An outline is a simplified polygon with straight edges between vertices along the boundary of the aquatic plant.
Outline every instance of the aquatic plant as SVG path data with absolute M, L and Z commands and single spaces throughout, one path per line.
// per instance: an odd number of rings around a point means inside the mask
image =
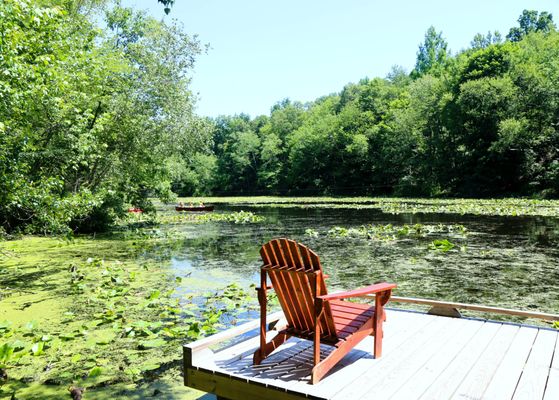
M 311 228 L 307 228 L 305 231 L 305 235 L 310 237 L 315 238 L 319 236 L 319 232 Z
M 253 213 L 248 211 L 238 211 L 240 212 L 220 213 L 191 213 L 165 214 L 159 215 L 155 221 L 159 224 L 170 224 L 193 223 L 220 222 L 227 222 L 237 224 L 245 224 L 260 223 L 265 221 L 265 217 Z
M 326 232 L 327 236 L 340 238 L 347 237 L 366 238 L 371 240 L 382 241 L 394 241 L 400 239 L 414 237 L 418 238 L 441 233 L 452 234 L 458 237 L 465 237 L 467 234 L 467 227 L 458 224 L 450 225 L 439 224 L 437 225 L 428 225 L 420 224 L 396 226 L 389 224 L 384 225 L 380 224 L 370 224 L 361 226 L 357 228 L 349 228 L 337 226 L 333 227 Z M 319 233 L 317 231 L 313 231 L 318 237 Z
M 517 198 L 493 199 L 442 199 L 408 198 L 358 197 L 288 197 L 257 196 L 253 197 L 206 197 L 184 198 L 183 202 L 205 202 L 215 204 L 245 204 L 254 207 L 267 207 L 271 206 L 280 208 L 284 207 L 293 208 L 340 208 L 377 209 L 385 213 L 396 214 L 437 213 L 483 215 L 494 215 L 516 217 L 529 215 L 534 216 L 544 216 L 559 217 L 559 201 Z
M 429 249 L 432 250 L 443 252 L 447 252 L 454 248 L 456 246 L 455 245 L 446 239 L 442 239 L 442 240 L 433 240 L 429 246 Z
M 94 256 L 81 259 L 70 258 L 71 264 L 48 267 L 49 281 L 37 281 L 35 291 L 41 286 L 52 287 L 49 297 L 54 296 L 60 309 L 57 319 L 40 324 L 35 320 L 17 322 L 18 310 L 8 314 L 10 320 L 0 321 L 0 374 L 8 377 L 7 384 L 0 388 L 0 396 L 24 382 L 48 383 L 66 390 L 69 385 L 91 389 L 101 385 L 137 382 L 162 374 L 179 373 L 181 354 L 177 350 L 184 341 L 193 340 L 236 322 L 239 312 L 246 310 L 248 305 L 256 303 L 254 292 L 236 284 L 208 293 L 194 291 L 179 296 L 176 289 L 184 285 L 183 277 L 168 274 L 161 263 L 144 263 L 127 259 L 122 261 Z M 129 251 L 132 259 L 154 246 L 172 245 L 173 240 L 147 236 L 140 239 L 131 239 L 127 242 L 115 241 L 121 250 Z M 70 243 L 45 238 L 38 241 L 56 245 L 62 251 L 77 251 L 82 246 L 95 243 L 78 238 Z M 19 251 L 15 251 L 15 259 L 7 269 L 14 277 L 22 267 L 29 268 L 22 262 Z M 21 292 L 9 290 L 7 296 L 17 299 Z

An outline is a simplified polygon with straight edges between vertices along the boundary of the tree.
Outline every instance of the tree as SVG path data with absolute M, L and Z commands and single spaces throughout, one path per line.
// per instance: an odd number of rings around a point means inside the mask
M 507 39 L 514 42 L 520 41 L 523 37 L 532 32 L 539 32 L 546 33 L 557 30 L 553 20 L 552 14 L 544 11 L 540 13 L 534 10 L 523 10 L 522 15 L 518 18 L 519 27 L 514 27 L 510 29 Z
M 419 45 L 415 68 L 412 72 L 412 76 L 417 77 L 430 72 L 435 72 L 444 66 L 449 56 L 447 41 L 442 37 L 442 32 L 437 32 L 432 25 L 427 31 L 423 43 Z
M 195 131 L 199 125 L 192 111 L 193 98 L 188 88 L 190 71 L 196 55 L 201 51 L 199 43 L 185 35 L 178 26 L 164 24 L 132 10 L 115 6 L 107 14 L 108 31 L 100 31 L 93 23 L 100 15 L 76 13 L 76 2 L 63 2 L 58 7 L 42 7 L 30 0 L 6 0 L 0 4 L 0 12 L 3 16 L 2 26 L 0 68 L 4 72 L 0 87 L 0 135 L 0 224 L 8 231 L 19 228 L 47 232 L 66 231 L 70 226 L 85 229 L 98 229 L 97 222 L 108 222 L 124 210 L 126 202 L 149 208 L 148 194 L 169 198 L 171 173 L 166 160 L 182 148 L 195 152 L 203 140 Z
M 479 33 L 476 34 L 470 44 L 472 49 L 483 49 L 488 47 L 493 44 L 498 44 L 502 42 L 502 38 L 501 34 L 497 31 L 492 32 L 488 31 L 486 35 Z
M 471 47 L 452 57 L 441 34 L 430 28 L 420 49 L 416 68 L 409 76 L 400 68 L 393 68 L 386 78 L 367 78 L 345 85 L 339 93 L 321 97 L 306 106 L 285 99 L 273 106 L 269 117 L 262 116 L 252 119 L 247 116 L 217 118 L 214 140 L 221 188 L 232 193 L 331 194 L 390 194 L 416 196 L 477 196 L 524 195 L 559 196 L 559 99 L 557 90 L 559 80 L 559 33 L 551 29 L 531 30 L 518 41 L 502 41 L 498 33 L 477 34 Z
M 495 77 L 500 76 L 507 72 L 510 67 L 511 47 L 507 44 L 498 44 L 482 48 L 471 54 L 465 63 L 465 66 L 460 75 L 460 83 L 470 80 L 486 77 Z

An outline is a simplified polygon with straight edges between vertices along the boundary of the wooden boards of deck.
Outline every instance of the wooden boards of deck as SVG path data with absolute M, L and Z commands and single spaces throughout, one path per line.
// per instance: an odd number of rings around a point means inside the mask
M 373 344 L 372 337 L 364 340 L 352 351 L 317 385 L 308 384 L 312 364 L 312 342 L 293 338 L 279 348 L 259 366 L 252 366 L 252 354 L 258 346 L 258 338 L 252 338 L 220 351 L 203 353 L 185 370 L 188 385 L 232 400 L 269 399 L 390 399 L 515 399 L 559 400 L 559 332 L 554 330 L 480 320 L 450 318 L 397 310 L 387 310 L 383 356 L 377 360 L 372 356 Z M 327 345 L 321 349 L 325 356 L 330 351 Z

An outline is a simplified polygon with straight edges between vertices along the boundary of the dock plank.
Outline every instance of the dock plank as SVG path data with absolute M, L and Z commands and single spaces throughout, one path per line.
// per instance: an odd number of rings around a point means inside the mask
M 559 338 L 558 336 L 556 343 L 552 362 L 551 369 L 550 369 L 544 397 L 544 400 L 554 400 L 559 399 Z
M 409 356 L 419 348 L 426 345 L 436 335 L 442 334 L 448 327 L 448 323 L 453 324 L 453 320 L 450 320 L 444 317 L 437 317 L 434 321 L 423 328 L 413 337 L 402 345 L 398 351 L 399 357 L 382 357 L 375 361 L 371 366 L 348 385 L 347 389 L 334 396 L 333 399 L 358 399 L 367 394 L 371 382 L 375 382 L 379 376 L 383 376 L 392 371 L 400 362 L 401 358 Z
M 530 327 L 520 327 L 519 331 L 511 345 L 511 350 L 506 355 L 499 366 L 483 395 L 483 400 L 510 400 L 512 397 L 525 365 L 538 332 L 538 329 Z
M 366 399 L 372 397 L 383 399 L 388 398 L 396 392 L 400 386 L 404 385 L 433 355 L 443 351 L 453 351 L 447 344 L 460 336 L 461 331 L 467 329 L 468 321 L 459 319 L 453 319 L 448 321 L 445 329 L 430 337 L 428 341 L 413 351 L 409 353 L 407 357 L 401 357 L 399 363 L 390 370 L 383 371 L 374 378 L 368 382 L 367 386 L 362 389 L 366 394 L 361 398 Z M 433 348 L 437 348 L 436 352 Z
M 373 338 L 369 337 L 364 340 L 337 365 L 325 379 L 321 380 L 318 384 L 313 386 L 309 393 L 317 397 L 329 398 L 345 387 L 348 381 L 355 377 L 356 371 L 365 371 L 374 358 L 372 355 L 373 347 Z M 434 321 L 437 317 L 431 316 L 426 317 L 422 314 L 393 311 L 387 311 L 387 322 L 385 325 L 385 337 L 383 341 L 383 357 L 389 357 L 399 346 L 410 338 L 424 326 Z M 294 388 L 295 389 L 304 385 L 309 387 L 309 377 L 305 375 Z
M 309 385 L 309 375 L 313 365 L 313 345 L 311 341 L 295 338 L 291 338 L 258 366 L 252 365 L 252 357 L 259 344 L 259 337 L 248 337 L 239 342 L 215 351 L 205 348 L 193 354 L 191 364 L 186 364 L 185 381 L 189 386 L 234 400 L 295 400 L 390 399 L 394 400 L 443 399 L 526 399 L 559 400 L 559 333 L 553 330 L 474 319 L 457 319 L 404 311 L 388 310 L 388 321 L 385 326 L 384 349 L 383 356 L 376 360 L 372 355 L 373 337 L 368 337 L 360 343 L 317 385 Z M 322 346 L 323 357 L 329 352 L 330 346 Z M 231 337 L 226 331 L 222 336 Z M 208 342 L 216 341 L 209 337 Z
M 285 392 L 284 390 L 278 390 L 274 388 L 252 384 L 248 384 L 244 381 L 237 379 L 222 376 L 219 374 L 212 374 L 205 371 L 190 369 L 186 372 L 191 383 L 192 381 L 192 387 L 199 390 L 213 393 L 221 397 L 225 397 L 231 399 L 256 400 L 266 399 L 269 400 L 300 400 L 306 398 L 299 395 Z
M 481 399 L 483 394 L 512 343 L 519 330 L 519 326 L 503 325 L 499 330 L 498 334 L 495 336 L 481 356 L 473 366 L 451 398 L 453 400 L 468 400 Z
M 534 343 L 515 392 L 512 399 L 515 400 L 542 399 L 544 394 L 553 355 L 553 351 L 549 351 L 550 348 L 554 350 L 557 339 L 557 333 L 549 330 L 540 329 Z
M 479 321 L 473 321 L 466 324 L 462 330 L 455 336 L 442 348 L 433 355 L 410 379 L 398 388 L 396 392 L 390 399 L 407 400 L 411 398 L 419 398 L 427 389 L 433 380 L 443 372 L 453 360 L 483 326 L 485 322 Z
M 467 345 L 462 349 L 452 362 L 436 379 L 432 381 L 429 387 L 419 398 L 422 400 L 434 400 L 447 399 L 452 395 L 491 341 L 498 332 L 502 325 L 500 324 L 486 322 Z

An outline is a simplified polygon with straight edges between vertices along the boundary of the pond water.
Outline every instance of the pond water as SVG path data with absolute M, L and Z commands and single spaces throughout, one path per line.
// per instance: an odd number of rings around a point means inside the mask
M 29 237 L 3 242 L 0 248 L 0 346 L 10 342 L 16 351 L 9 363 L 10 381 L 0 387 L 0 398 L 11 398 L 14 392 L 19 399 L 55 399 L 68 397 L 67 387 L 73 382 L 88 388 L 87 397 L 103 399 L 152 397 L 159 392 L 159 398 L 199 398 L 201 393 L 182 387 L 180 344 L 258 316 L 255 293 L 249 286 L 259 283 L 260 245 L 273 238 L 288 237 L 306 244 L 320 255 L 330 290 L 351 289 L 379 281 L 398 283 L 396 295 L 473 303 L 558 313 L 559 307 L 559 219 L 548 217 L 500 217 L 447 214 L 387 214 L 375 209 L 341 205 L 314 207 L 291 204 L 286 207 L 219 204 L 215 213 L 250 211 L 265 218 L 265 222 L 240 224 L 229 222 L 198 222 L 187 215 L 178 215 L 171 206 L 161 206 L 163 225 L 154 226 L 133 220 L 121 230 L 99 236 L 80 236 L 68 241 L 61 238 Z M 44 348 L 37 354 L 33 346 L 43 342 Z
M 276 237 L 287 237 L 306 244 L 319 255 L 326 273 L 330 275 L 328 283 L 330 289 L 349 289 L 380 281 L 398 283 L 397 295 L 552 312 L 559 310 L 559 219 L 546 217 L 504 217 L 445 214 L 386 214 L 374 209 L 338 208 L 300 208 L 249 207 L 238 205 L 220 205 L 218 211 L 250 211 L 266 217 L 265 223 L 240 225 L 219 223 L 184 225 L 179 229 L 187 230 L 187 239 L 171 256 L 171 265 L 178 275 L 187 276 L 201 282 L 228 284 L 235 281 L 245 286 L 258 281 L 258 269 L 261 264 L 258 251 L 262 243 Z M 356 228 L 369 224 L 391 224 L 396 228 L 406 225 L 422 224 L 426 226 L 463 225 L 465 232 L 444 232 L 436 231 L 420 236 L 407 236 L 393 240 L 381 240 L 377 238 L 332 236 L 327 233 L 332 227 Z M 454 244 L 453 248 L 442 251 L 433 248 L 432 241 L 445 239 Z M 305 232 L 309 228 L 315 231 L 313 236 Z M 189 291 L 187 286 L 181 290 Z

